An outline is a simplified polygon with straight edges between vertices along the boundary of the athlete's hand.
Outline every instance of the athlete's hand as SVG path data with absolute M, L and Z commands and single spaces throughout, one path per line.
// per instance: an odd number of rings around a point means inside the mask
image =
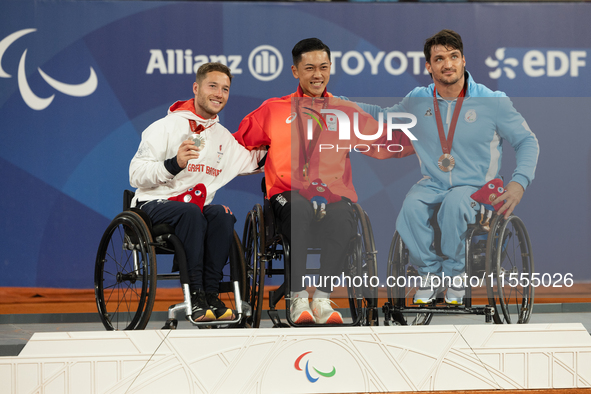
M 505 189 L 505 193 L 498 197 L 493 201 L 491 203 L 493 206 L 503 201 L 506 201 L 498 211 L 498 214 L 502 214 L 504 211 L 504 218 L 507 219 L 511 214 L 517 205 L 519 204 L 524 193 L 524 189 L 519 183 L 515 182 L 510 182 Z
M 177 163 L 181 168 L 185 168 L 187 165 L 189 160 L 199 158 L 199 152 L 203 146 L 197 147 L 193 140 L 188 139 L 188 140 L 183 141 L 178 150 L 177 155 Z

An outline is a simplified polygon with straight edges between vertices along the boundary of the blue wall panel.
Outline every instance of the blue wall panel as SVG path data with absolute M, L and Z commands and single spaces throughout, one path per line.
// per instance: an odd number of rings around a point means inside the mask
M 467 67 L 476 81 L 509 94 L 539 139 L 541 152 L 536 178 L 517 210 L 530 229 L 538 272 L 574 273 L 575 280 L 591 280 L 590 248 L 591 138 L 589 132 L 591 75 L 589 53 L 591 4 L 419 4 L 183 2 L 95 1 L 91 2 L 4 0 L 0 6 L 0 286 L 91 287 L 94 259 L 100 237 L 110 220 L 121 210 L 122 190 L 128 186 L 128 166 L 145 127 L 166 114 L 167 107 L 176 100 L 191 98 L 195 67 L 202 61 L 220 60 L 231 66 L 235 75 L 229 102 L 220 119 L 233 132 L 242 118 L 268 98 L 289 94 L 298 86 L 290 71 L 292 46 L 302 38 L 318 36 L 333 50 L 333 71 L 329 87 L 330 92 L 390 106 L 416 86 L 430 84 L 430 77 L 424 73 L 423 41 L 442 28 L 453 28 L 463 36 Z M 355 182 L 361 202 L 372 218 L 379 256 L 380 274 L 384 277 L 387 253 L 397 213 L 406 192 L 420 177 L 416 157 L 381 162 L 353 154 Z M 262 200 L 259 176 L 237 178 L 216 196 L 216 202 L 231 206 L 238 219 L 236 228 L 241 235 L 246 210 Z M 43 74 L 68 85 L 83 84 L 93 72 L 97 78 L 96 87 L 76 97 L 70 88 L 60 92 L 49 84 Z M 263 46 L 282 68 L 265 73 L 255 70 L 256 48 Z M 509 178 L 515 164 L 510 147 L 506 147 L 503 173 Z M 53 96 L 52 102 L 41 109 L 31 108 Z

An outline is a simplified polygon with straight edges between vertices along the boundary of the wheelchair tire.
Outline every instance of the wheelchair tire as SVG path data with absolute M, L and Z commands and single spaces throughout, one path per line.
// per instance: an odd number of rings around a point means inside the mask
M 406 306 L 407 286 L 397 286 L 397 278 L 402 277 L 407 278 L 407 270 L 409 262 L 408 257 L 408 252 L 398 232 L 395 232 L 390 246 L 387 269 L 387 277 L 394 279 L 387 284 L 387 296 L 389 304 L 394 308 L 392 311 L 392 322 L 396 325 L 427 325 L 432 321 L 433 313 L 403 313 L 395 308 L 403 308 Z M 406 285 L 406 278 L 404 282 Z
M 246 327 L 259 328 L 262 312 L 262 306 L 264 297 L 265 262 L 262 258 L 265 246 L 263 210 L 261 204 L 256 204 L 251 211 L 248 212 L 243 233 L 243 244 L 244 260 L 246 268 L 246 298 L 252 309 L 252 315 L 246 318 Z
M 137 213 L 130 211 L 124 211 L 115 217 L 104 233 L 98 249 L 95 265 L 95 297 L 99 314 L 104 325 L 107 330 L 141 330 L 145 328 L 150 318 L 154 302 L 156 290 L 156 266 L 155 251 L 151 235 L 146 224 Z
M 356 216 L 358 220 L 357 233 L 349 258 L 346 275 L 364 277 L 365 274 L 368 278 L 377 277 L 377 254 L 371 224 L 367 213 L 363 210 L 359 204 L 353 204 Z M 359 325 L 370 326 L 375 326 L 379 325 L 377 302 L 377 287 L 355 287 L 348 287 L 349 304 L 351 315 L 353 322 L 359 321 Z
M 521 219 L 512 215 L 506 220 L 500 215 L 496 215 L 493 220 L 487 242 L 486 257 L 487 289 L 489 304 L 495 308 L 493 319 L 496 324 L 523 324 L 528 323 L 532 312 L 534 297 L 534 287 L 531 283 L 531 276 L 534 272 L 534 263 L 529 236 Z M 524 279 L 528 280 L 524 286 Z
M 219 293 L 229 293 L 234 294 L 234 282 L 237 281 L 239 288 L 239 295 L 242 302 L 248 302 L 247 298 L 248 294 L 246 270 L 246 265 L 244 259 L 244 254 L 241 241 L 236 231 L 234 231 L 229 256 L 229 262 L 228 267 L 224 267 L 223 276 L 220 283 Z M 223 328 L 230 327 L 241 328 L 245 327 L 246 321 L 244 314 L 240 322 L 228 325 L 218 325 L 210 326 L 213 328 Z M 235 311 L 237 310 L 237 304 L 235 298 L 230 298 L 230 303 L 229 307 Z

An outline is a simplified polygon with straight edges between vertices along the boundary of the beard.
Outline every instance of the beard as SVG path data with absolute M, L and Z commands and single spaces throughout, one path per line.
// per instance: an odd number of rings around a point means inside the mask
M 442 77 L 439 80 L 442 84 L 450 86 L 455 84 L 459 81 L 461 80 L 465 73 L 465 67 L 466 66 L 462 65 L 461 71 L 459 74 L 455 74 L 449 77 L 447 77 L 449 79 L 442 79 L 446 77 Z

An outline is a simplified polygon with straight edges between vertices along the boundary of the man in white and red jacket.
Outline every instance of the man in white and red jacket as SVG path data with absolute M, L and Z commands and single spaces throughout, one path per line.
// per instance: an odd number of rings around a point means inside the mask
M 250 152 L 238 143 L 227 129 L 220 124 L 218 114 L 224 107 L 228 99 L 232 76 L 228 67 L 220 63 L 206 63 L 198 69 L 193 87 L 194 99 L 176 102 L 170 108 L 167 116 L 153 123 L 143 132 L 139 148 L 131 162 L 129 172 L 131 186 L 137 189 L 132 205 L 140 208 L 148 214 L 154 224 L 165 223 L 175 227 L 175 233 L 184 245 L 187 259 L 194 321 L 230 320 L 234 318 L 233 311 L 225 306 L 218 296 L 218 288 L 222 275 L 222 270 L 227 260 L 232 241 L 235 218 L 227 207 L 211 204 L 216 191 L 238 175 L 251 172 L 257 169 L 261 151 Z

